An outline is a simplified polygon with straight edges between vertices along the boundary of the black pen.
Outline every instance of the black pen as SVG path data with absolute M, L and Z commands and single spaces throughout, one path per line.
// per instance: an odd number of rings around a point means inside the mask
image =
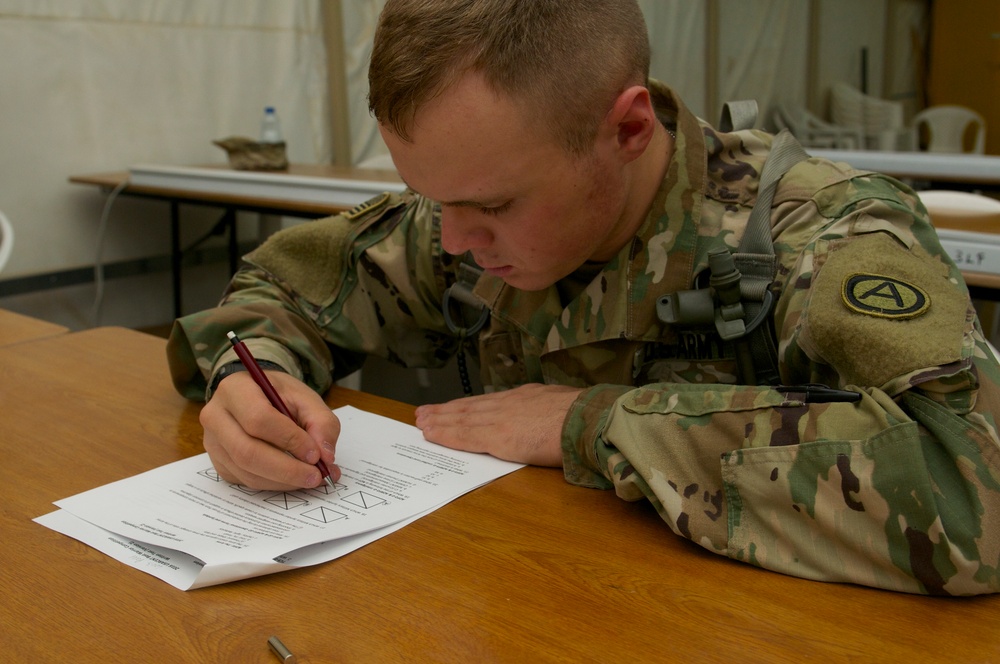
M 294 422 L 294 418 L 262 370 L 249 350 L 232 330 L 227 335 L 237 355 L 252 377 L 265 394 L 272 406 Z M 330 488 L 335 488 L 333 481 L 327 466 L 320 458 L 315 464 L 321 473 L 323 479 Z
M 810 403 L 856 402 L 861 400 L 862 396 L 860 392 L 836 389 L 816 383 L 787 386 L 783 385 L 773 388 L 788 395 L 802 395 L 802 401 Z

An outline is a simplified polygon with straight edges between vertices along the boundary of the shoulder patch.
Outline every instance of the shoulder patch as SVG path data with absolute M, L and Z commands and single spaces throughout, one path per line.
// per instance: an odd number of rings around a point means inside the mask
M 930 306 L 930 298 L 926 292 L 917 286 L 902 280 L 877 274 L 863 273 L 853 273 L 843 280 L 842 297 L 846 306 L 852 310 L 865 315 L 894 319 L 908 319 L 917 317 L 925 313 Z
M 372 198 L 356 206 L 352 209 L 341 214 L 345 219 L 352 221 L 363 215 L 377 210 L 385 205 L 389 200 L 391 195 L 388 191 L 378 196 Z
M 808 304 L 802 314 L 800 344 L 813 360 L 829 366 L 839 374 L 841 385 L 873 386 L 888 390 L 895 395 L 903 384 L 911 387 L 910 374 L 925 372 L 920 379 L 929 380 L 937 376 L 933 369 L 962 361 L 966 337 L 972 327 L 968 296 L 962 287 L 948 278 L 950 267 L 944 262 L 925 253 L 919 246 L 909 249 L 889 233 L 873 231 L 831 243 L 831 248 L 813 277 Z

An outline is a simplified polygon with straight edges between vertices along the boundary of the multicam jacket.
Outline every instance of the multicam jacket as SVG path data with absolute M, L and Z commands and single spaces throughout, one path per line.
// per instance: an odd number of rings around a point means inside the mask
M 780 295 L 773 316 L 783 385 L 817 383 L 862 394 L 857 402 L 813 402 L 801 391 L 738 384 L 734 347 L 707 329 L 677 329 L 660 321 L 655 305 L 660 296 L 692 288 L 712 248 L 738 246 L 772 139 L 760 131 L 721 133 L 694 117 L 668 89 L 652 86 L 661 119 L 676 135 L 675 153 L 649 216 L 634 239 L 566 305 L 557 288 L 525 293 L 484 275 L 474 289 L 493 314 L 477 341 L 484 385 L 497 391 L 533 381 L 585 387 L 563 425 L 564 474 L 571 483 L 614 490 L 624 500 L 649 499 L 672 530 L 714 552 L 769 569 L 810 579 L 850 582 L 905 592 L 960 595 L 1000 592 L 1000 451 L 994 413 L 1000 411 L 1000 369 L 985 341 L 959 271 L 943 251 L 914 192 L 889 178 L 816 159 L 799 163 L 782 178 L 771 208 Z M 373 353 L 409 366 L 441 366 L 459 346 L 442 317 L 442 292 L 454 281 L 459 261 L 439 247 L 439 212 L 431 202 L 410 193 L 380 197 L 348 213 L 284 230 L 246 257 L 248 266 L 236 275 L 220 307 L 177 320 L 167 351 L 177 389 L 191 399 L 205 399 L 214 370 L 234 359 L 225 332 L 234 329 L 259 357 L 277 363 L 321 392 Z

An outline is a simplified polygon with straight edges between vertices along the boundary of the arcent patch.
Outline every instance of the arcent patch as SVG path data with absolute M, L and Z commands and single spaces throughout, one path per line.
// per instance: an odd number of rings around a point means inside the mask
M 926 292 L 916 286 L 901 280 L 876 274 L 855 273 L 844 279 L 842 292 L 844 303 L 852 310 L 866 315 L 894 319 L 905 319 L 917 317 L 926 312 L 930 305 L 930 299 Z

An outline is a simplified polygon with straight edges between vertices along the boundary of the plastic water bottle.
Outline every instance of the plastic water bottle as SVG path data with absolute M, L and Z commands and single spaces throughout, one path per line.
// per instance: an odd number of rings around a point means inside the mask
M 274 107 L 269 106 L 264 109 L 263 117 L 261 122 L 260 143 L 280 143 L 284 140 L 282 134 L 278 117 L 275 111 Z

